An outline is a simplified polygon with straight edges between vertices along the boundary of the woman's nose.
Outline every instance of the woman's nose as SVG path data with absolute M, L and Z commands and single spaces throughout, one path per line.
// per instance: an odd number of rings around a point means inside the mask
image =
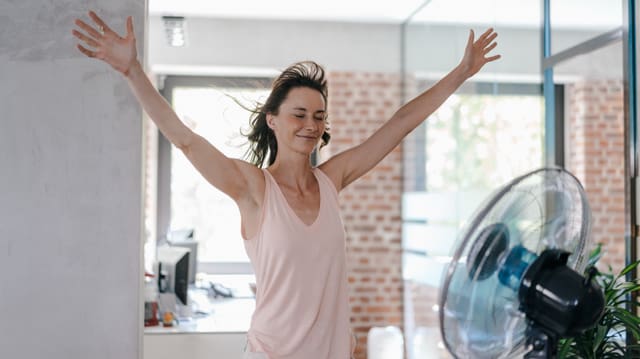
M 318 128 L 318 121 L 313 118 L 306 118 L 304 126 L 305 130 L 310 131 L 316 131 Z

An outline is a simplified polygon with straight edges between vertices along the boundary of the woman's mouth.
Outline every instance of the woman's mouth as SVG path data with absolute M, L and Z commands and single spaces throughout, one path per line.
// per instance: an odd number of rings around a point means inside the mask
M 307 140 L 314 140 L 318 139 L 314 136 L 309 136 L 298 135 L 296 136 L 304 139 Z

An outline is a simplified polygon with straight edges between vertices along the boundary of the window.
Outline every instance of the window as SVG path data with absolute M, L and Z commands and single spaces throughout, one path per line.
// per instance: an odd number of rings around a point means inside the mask
M 159 223 L 163 211 L 168 218 L 158 226 L 175 230 L 193 228 L 195 239 L 199 242 L 198 255 L 198 271 L 210 273 L 227 274 L 252 273 L 245 251 L 240 230 L 240 213 L 235 203 L 226 195 L 207 182 L 193 166 L 182 152 L 170 146 L 166 142 L 160 145 L 160 164 L 159 177 L 170 177 L 169 185 L 159 186 L 159 195 L 163 191 L 171 193 L 165 201 L 159 200 Z M 233 158 L 243 158 L 248 148 L 248 142 L 242 134 L 248 132 L 250 113 L 239 104 L 252 109 L 256 101 L 263 102 L 268 95 L 270 79 L 247 79 L 171 77 L 166 79 L 164 93 L 178 115 L 187 126 L 205 138 L 226 155 Z M 161 154 L 170 150 L 170 157 Z
M 405 188 L 402 211 L 403 223 L 403 277 L 405 285 L 405 336 L 414 355 L 430 358 L 449 357 L 438 337 L 438 294 L 443 269 L 450 260 L 452 248 L 463 224 L 470 219 L 477 208 L 496 188 L 529 171 L 541 167 L 543 163 L 544 107 L 540 84 L 476 83 L 468 84 L 453 95 L 413 134 L 408 143 L 412 153 L 404 161 L 411 161 L 405 167 Z M 428 88 L 430 84 L 417 82 L 417 88 Z
M 447 263 L 449 254 L 459 229 L 473 214 L 477 207 L 492 191 L 516 177 L 543 165 L 543 98 L 540 93 L 540 86 L 520 84 L 503 87 L 495 94 L 484 92 L 482 84 L 477 84 L 474 95 L 463 92 L 452 95 L 431 117 L 422 128 L 424 141 L 415 151 L 422 151 L 425 173 L 411 175 L 423 182 L 414 184 L 415 190 L 405 192 L 403 207 L 403 243 L 405 250 L 404 278 L 426 283 L 435 287 L 439 286 L 441 269 Z M 425 273 L 432 274 L 425 278 Z

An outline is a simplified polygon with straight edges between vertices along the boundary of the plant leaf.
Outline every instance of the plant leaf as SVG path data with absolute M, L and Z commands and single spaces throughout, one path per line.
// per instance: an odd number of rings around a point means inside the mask
M 618 276 L 619 277 L 621 277 L 625 275 L 636 268 L 640 263 L 640 261 L 637 261 L 630 264 L 623 269 Z
M 558 359 L 563 359 L 567 358 L 569 353 L 570 353 L 572 343 L 574 342 L 574 338 L 566 338 L 560 340 L 559 343 L 558 355 Z
M 594 266 L 602 256 L 602 243 L 597 243 L 595 248 L 591 251 L 589 257 L 587 267 Z

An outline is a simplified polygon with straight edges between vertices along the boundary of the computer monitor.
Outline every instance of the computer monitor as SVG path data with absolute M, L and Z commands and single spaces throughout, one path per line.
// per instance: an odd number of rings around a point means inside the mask
M 171 229 L 168 235 L 168 240 L 171 241 L 190 241 L 194 240 L 194 234 L 195 230 L 192 228 L 186 228 L 182 229 Z
M 159 290 L 161 294 L 169 292 L 173 292 L 183 305 L 187 305 L 188 301 L 189 268 L 190 252 L 188 248 L 165 246 L 157 247 L 157 269 Z
M 198 242 L 194 240 L 194 229 L 187 229 L 185 230 L 173 230 L 169 233 L 168 240 L 169 245 L 173 247 L 181 247 L 190 249 L 189 264 L 189 284 L 195 284 L 195 280 L 197 271 L 198 245 Z

